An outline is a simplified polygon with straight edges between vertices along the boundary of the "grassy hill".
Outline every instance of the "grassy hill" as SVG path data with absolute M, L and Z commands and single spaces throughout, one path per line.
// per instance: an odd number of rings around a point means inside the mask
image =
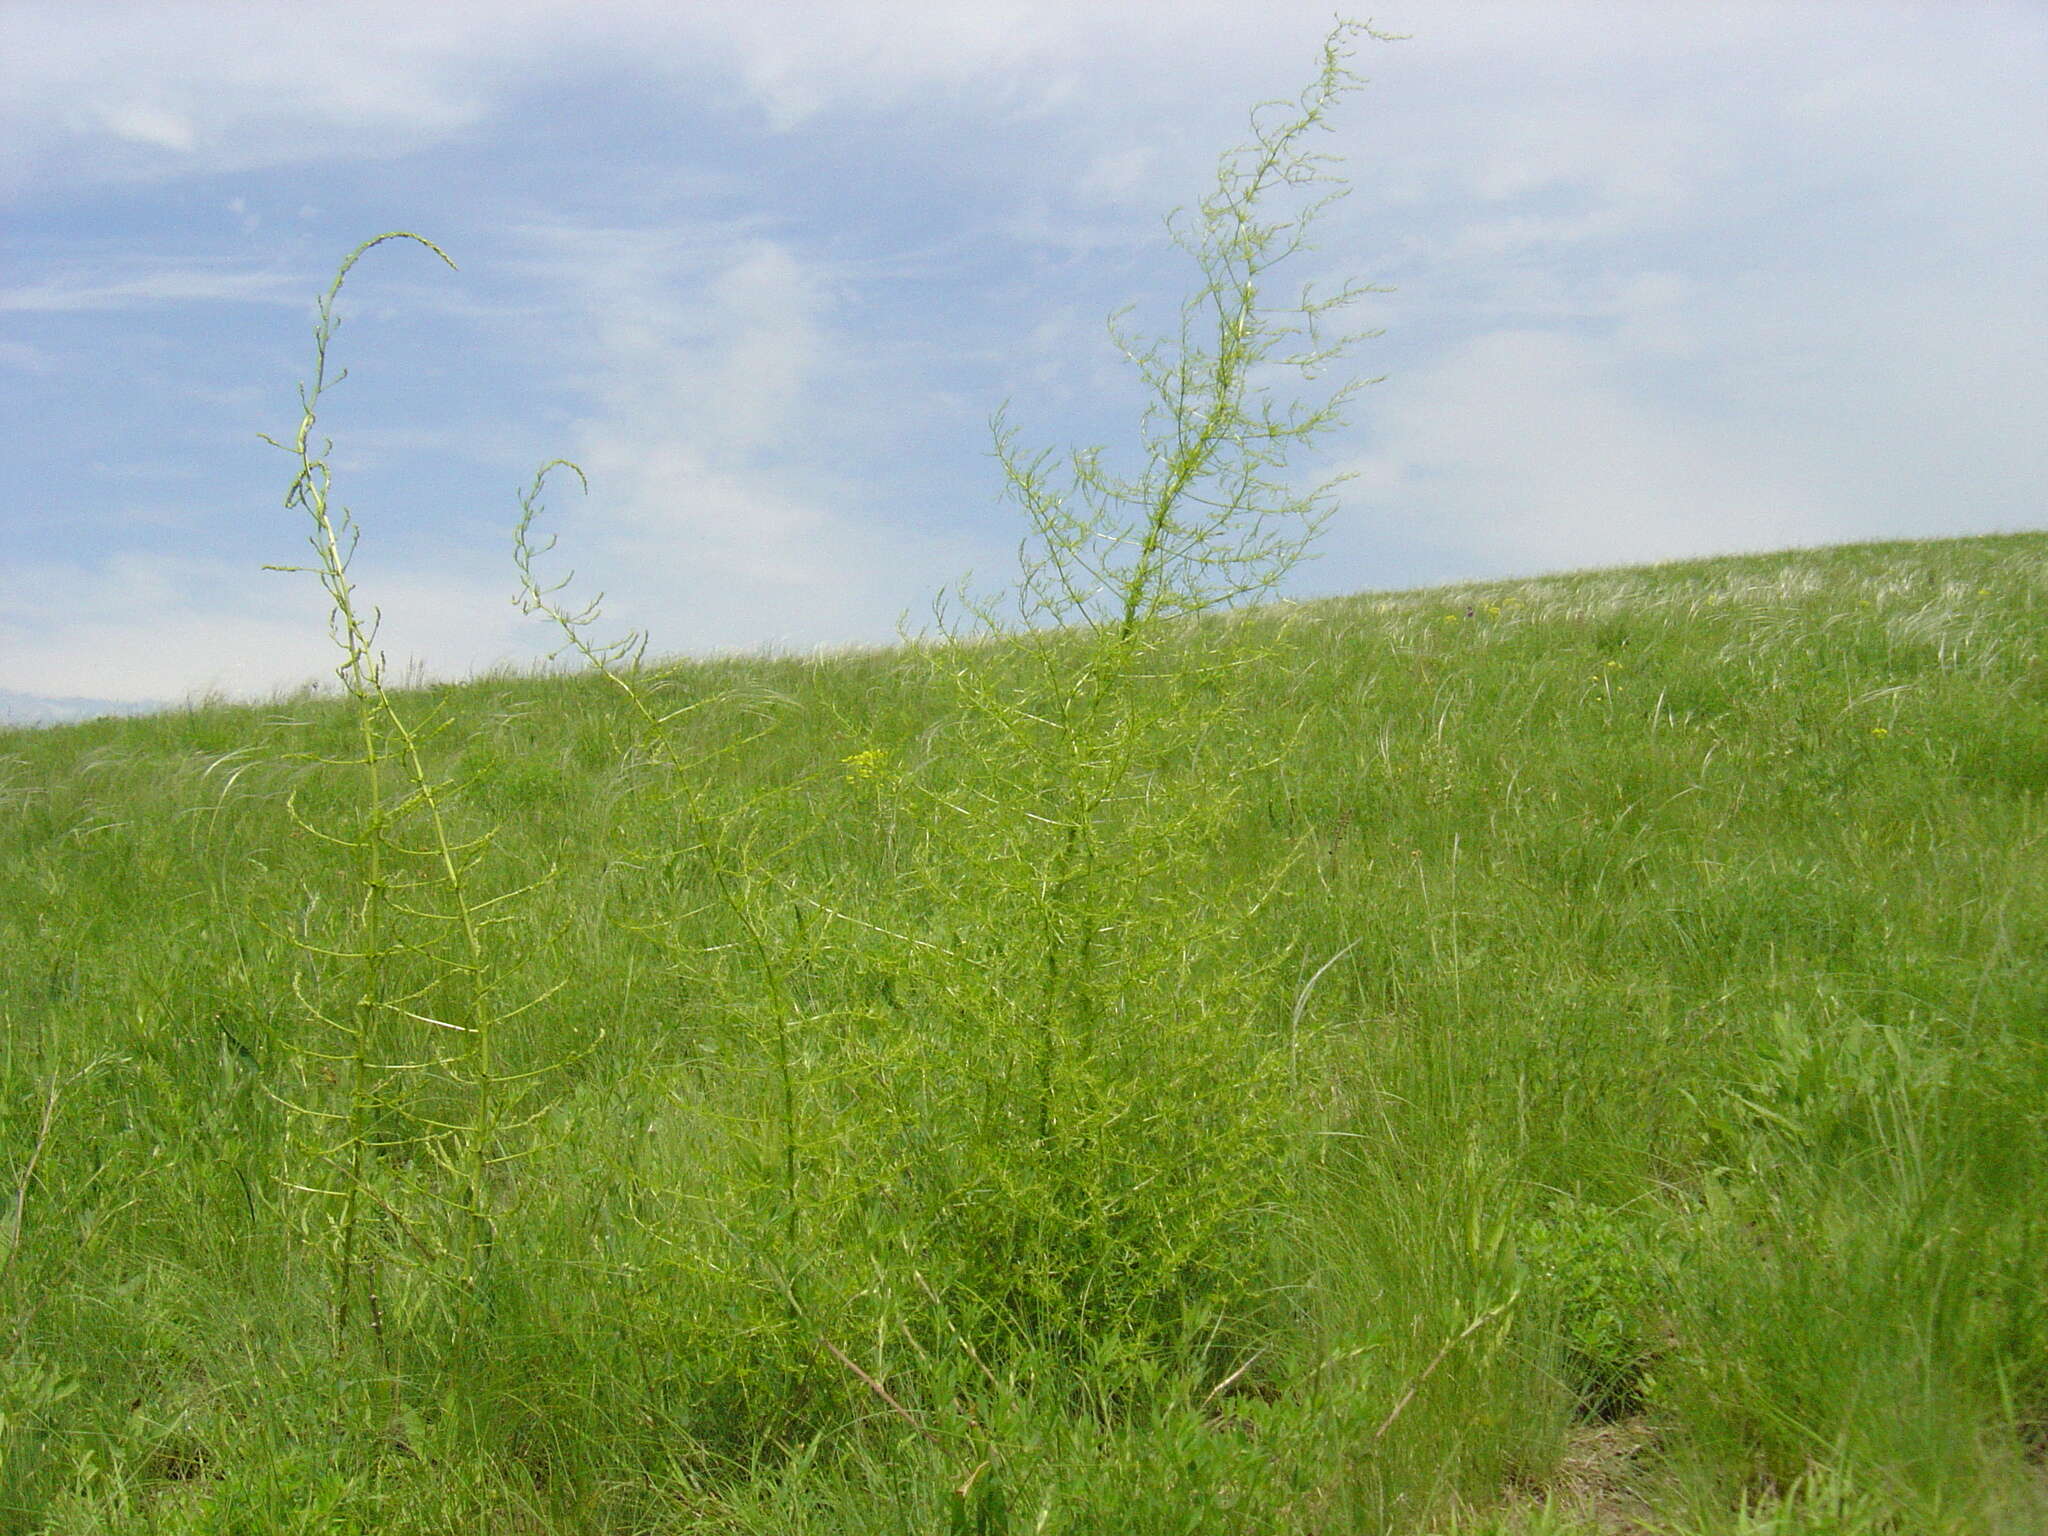
M 1831 549 L 1320 602 L 1167 626 L 1113 718 L 1048 721 L 1059 638 L 644 668 L 635 698 L 601 676 L 500 677 L 397 696 L 373 783 L 347 701 L 306 697 L 0 735 L 0 1532 L 2035 1532 L 2048 1527 L 2048 799 L 2048 535 Z

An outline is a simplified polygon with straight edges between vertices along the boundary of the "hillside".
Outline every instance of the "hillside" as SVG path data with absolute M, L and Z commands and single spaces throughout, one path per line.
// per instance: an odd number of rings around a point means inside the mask
M 639 701 L 594 674 L 492 678 L 393 696 L 416 747 L 387 734 L 372 783 L 347 701 L 310 696 L 0 734 L 0 1532 L 1838 1532 L 2035 1532 L 2048 1527 L 2048 698 L 2048 534 L 1807 551 L 1267 607 L 1168 628 L 1100 719 L 1050 714 L 1059 638 L 647 667 Z

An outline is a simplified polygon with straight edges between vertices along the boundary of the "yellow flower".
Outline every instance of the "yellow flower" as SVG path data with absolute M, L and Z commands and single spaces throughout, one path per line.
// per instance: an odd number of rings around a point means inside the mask
M 889 753 L 879 748 L 869 748 L 850 755 L 841 760 L 845 770 L 843 776 L 847 783 L 857 783 L 876 780 L 885 776 L 888 770 Z

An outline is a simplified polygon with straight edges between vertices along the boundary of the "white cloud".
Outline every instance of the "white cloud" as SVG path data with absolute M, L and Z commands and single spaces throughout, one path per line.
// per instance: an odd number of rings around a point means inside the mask
M 311 576 L 253 572 L 241 561 L 119 555 L 98 564 L 45 564 L 22 569 L 0 608 L 0 689 L 48 697 L 76 696 L 117 701 L 174 700 L 206 692 L 247 699 L 331 676 L 341 655 L 326 632 L 324 600 Z M 383 612 L 379 643 L 394 682 L 418 659 L 439 676 L 464 675 L 510 656 L 531 654 L 535 638 L 511 605 L 506 588 L 458 578 L 431 579 L 365 565 L 357 573 L 363 603 Z
M 1805 476 L 1736 423 L 1706 419 L 1647 399 L 1627 378 L 1627 355 L 1613 345 L 1549 331 L 1501 331 L 1480 337 L 1420 374 L 1374 396 L 1377 449 L 1347 467 L 1357 475 L 1345 498 L 1366 516 L 1428 520 L 1402 530 L 1422 541 L 1458 550 L 1467 568 L 1499 573 L 1660 560 L 1693 554 L 1771 548 L 1841 538 L 1849 526 L 1843 506 L 1816 491 Z
M 198 141 L 191 116 L 145 102 L 131 101 L 123 104 L 102 106 L 98 112 L 105 129 L 117 139 L 188 154 Z
M 152 177 L 411 151 L 481 122 L 521 88 L 583 69 L 651 75 L 694 93 L 751 102 L 775 130 L 790 130 L 829 110 L 891 110 L 917 94 L 974 88 L 977 111 L 1031 114 L 1088 104 L 1075 81 L 1124 74 L 1135 63 L 1164 79 L 1235 74 L 1265 59 L 1299 65 L 1328 16 L 1308 0 L 1249 7 L 1223 0 L 1135 0 L 1108 9 L 1084 0 L 996 0 L 935 6 L 916 0 L 701 0 L 681 7 L 666 0 L 436 0 L 359 0 L 346 7 L 279 6 L 256 0 L 158 0 L 145 8 L 112 0 L 19 0 L 0 11 L 0 190 L 62 180 Z
M 214 267 L 165 267 L 110 282 L 103 274 L 78 272 L 0 291 L 0 312 L 58 313 L 113 310 L 167 302 L 246 303 L 299 307 L 306 303 L 306 280 L 293 274 Z
M 733 85 L 779 130 L 840 110 L 894 110 L 908 102 L 971 98 L 983 115 L 1123 118 L 1168 159 L 1192 149 L 1156 113 L 1168 104 L 1228 103 L 1234 118 L 1254 95 L 1298 86 L 1330 11 L 1315 0 L 967 0 L 936 6 L 925 0 L 606 0 L 359 0 L 346 7 L 279 6 L 263 0 L 15 0 L 0 17 L 0 183 L 47 174 L 159 174 L 413 149 L 484 121 L 526 87 L 583 70 L 657 77 L 696 95 L 724 99 Z M 1567 186 L 1646 207 L 1686 200 L 1728 160 L 1722 128 L 1776 97 L 1805 134 L 1779 137 L 1780 152 L 1797 157 L 1806 139 L 1860 142 L 1891 116 L 1899 151 L 1921 164 L 1946 161 L 1999 126 L 2001 103 L 2037 85 L 2047 32 L 2033 3 L 1941 7 L 1866 4 L 1850 26 L 1830 0 L 1554 6 L 1463 0 L 1378 18 L 1384 28 L 1413 37 L 1393 51 L 1368 43 L 1357 64 L 1388 102 L 1425 110 L 1377 120 L 1370 142 L 1433 181 L 1448 156 L 1477 196 L 1499 202 Z M 1999 75 L 1989 99 L 1954 85 L 1989 68 Z
M 483 110 L 480 92 L 495 52 L 487 15 L 463 9 L 390 4 L 360 5 L 341 11 L 244 3 L 163 2 L 144 7 L 101 0 L 29 1 L 0 12 L 0 190 L 50 183 L 157 177 L 292 163 L 339 152 L 386 154 L 474 122 Z
M 1086 169 L 1076 190 L 1084 202 L 1099 204 L 1125 202 L 1144 184 L 1148 172 L 1152 171 L 1159 159 L 1158 150 L 1153 145 L 1141 144 L 1100 154 Z
M 832 328 L 835 279 L 781 242 L 747 230 L 598 231 L 559 227 L 527 233 L 553 255 L 548 266 L 587 321 L 576 369 L 596 408 L 573 426 L 571 455 L 591 476 L 590 499 L 555 496 L 567 560 L 611 594 L 616 617 L 649 627 L 659 650 L 715 648 L 741 636 L 799 646 L 847 638 L 882 638 L 908 600 L 951 572 L 945 546 L 912 550 L 873 518 L 883 495 L 836 452 L 849 444 L 872 381 Z

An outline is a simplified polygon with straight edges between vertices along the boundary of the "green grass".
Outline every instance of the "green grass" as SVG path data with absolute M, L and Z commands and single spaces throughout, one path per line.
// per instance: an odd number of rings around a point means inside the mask
M 341 290 L 359 246 L 321 302 L 290 487 L 330 606 L 342 691 L 0 736 L 0 1533 L 322 1533 L 1660 1533 L 1689 1536 L 2035 1533 L 2048 1521 L 2048 1070 L 2045 535 L 1867 546 L 1260 608 L 1332 506 L 1284 470 L 1344 406 L 1272 393 L 1343 350 L 1318 331 L 1350 295 L 1269 297 L 1331 181 L 1307 139 L 1349 87 L 1340 26 L 1310 92 L 1265 114 L 1177 233 L 1199 276 L 1173 338 L 1120 337 L 1152 401 L 1129 472 L 1090 449 L 1057 473 L 998 420 L 998 456 L 1027 530 L 1015 589 L 953 596 L 933 639 L 881 652 L 657 663 L 550 582 L 536 479 L 514 540 L 518 597 L 581 667 L 411 690 L 388 685 L 317 428 Z
M 959 696 L 919 651 L 678 665 L 650 675 L 670 699 L 715 701 L 679 729 L 727 743 L 720 709 L 751 725 L 700 789 L 776 880 L 803 1014 L 796 1054 L 812 1228 L 782 1247 L 781 1116 L 766 983 L 740 950 L 619 692 L 595 676 L 501 677 L 396 696 L 446 722 L 426 749 L 467 835 L 495 825 L 492 874 L 506 889 L 553 870 L 523 905 L 505 958 L 548 1000 L 504 1025 L 508 1068 L 544 1074 L 546 1114 L 497 1176 L 495 1249 L 476 1316 L 434 1303 L 432 1265 L 384 1265 L 390 1338 L 335 1347 L 331 1261 L 290 1105 L 318 1097 L 294 935 L 348 894 L 351 866 L 288 815 L 347 804 L 345 706 L 304 697 L 5 736 L 3 1153 L 0 1530 L 1593 1531 L 1578 1450 L 1617 1419 L 1637 1448 L 1603 1476 L 1647 1529 L 1677 1532 L 2039 1530 L 2048 1414 L 2043 810 L 2048 536 L 2018 536 L 1806 552 L 1269 608 L 1231 622 L 1261 654 L 1255 696 L 1216 755 L 1151 764 L 1161 794 L 1230 798 L 1176 872 L 1175 910 L 1212 914 L 1147 974 L 1200 1020 L 1116 1042 L 1198 1105 L 1166 1128 L 1213 1152 L 1241 1093 L 1262 1165 L 1223 1170 L 1257 1198 L 1192 1227 L 1184 1190 L 1224 1174 L 1184 1164 L 1057 1229 L 1037 1188 L 999 1189 L 982 1151 L 1016 1149 L 991 1056 L 916 944 L 969 945 L 959 901 L 932 893 L 928 825 L 876 769 L 971 787 Z M 1089 1281 L 1148 1326 L 1030 1334 L 990 1314 Z M 1070 1262 L 987 1296 L 1009 1253 L 1050 1256 L 1066 1229 Z M 1110 1136 L 1094 1199 L 1128 1179 L 1139 1152 Z M 1209 1245 L 1162 1255 L 1161 1230 Z

